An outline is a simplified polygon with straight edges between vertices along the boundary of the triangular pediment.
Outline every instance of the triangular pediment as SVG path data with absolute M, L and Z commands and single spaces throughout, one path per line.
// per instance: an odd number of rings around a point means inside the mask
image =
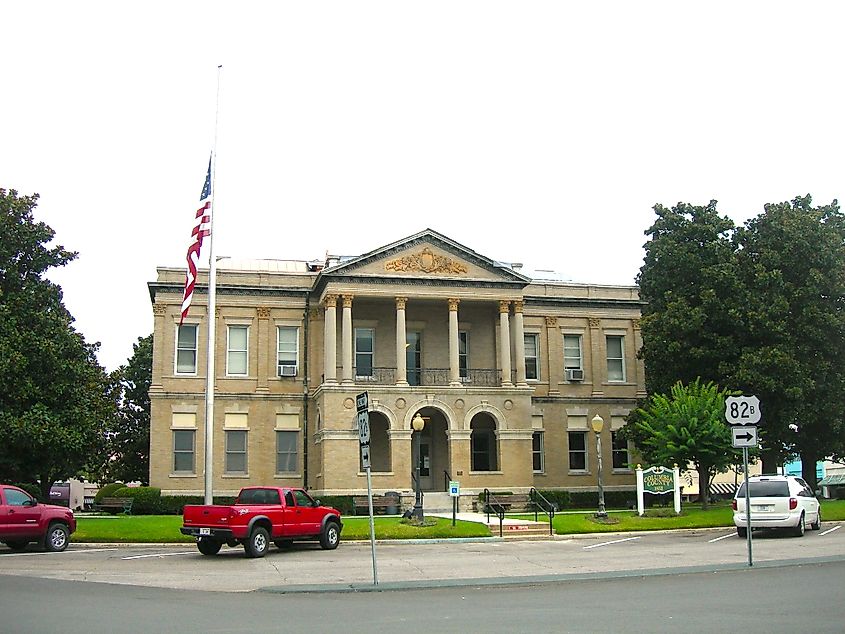
M 484 256 L 430 229 L 421 232 L 324 270 L 322 276 L 331 278 L 353 276 L 388 278 L 404 278 L 451 281 L 498 283 L 526 285 L 530 280 L 509 267 Z

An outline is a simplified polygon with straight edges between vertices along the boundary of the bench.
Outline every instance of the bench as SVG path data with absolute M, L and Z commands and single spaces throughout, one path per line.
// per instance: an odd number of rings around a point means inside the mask
M 385 496 L 373 496 L 372 500 L 373 510 L 373 514 L 387 514 L 388 509 L 394 509 L 398 512 L 400 505 L 400 498 L 397 496 Z M 359 515 L 359 510 L 364 514 L 369 514 L 369 504 L 367 496 L 353 496 L 353 502 L 355 515 Z
M 134 498 L 130 497 L 104 497 L 98 502 L 94 503 L 95 510 L 100 510 L 114 513 L 121 512 L 125 514 L 131 514 Z
M 490 504 L 488 506 L 483 499 L 476 502 L 476 507 L 479 512 L 484 513 L 488 512 L 497 514 L 511 512 L 534 512 L 534 503 L 531 499 L 529 494 L 490 494 Z

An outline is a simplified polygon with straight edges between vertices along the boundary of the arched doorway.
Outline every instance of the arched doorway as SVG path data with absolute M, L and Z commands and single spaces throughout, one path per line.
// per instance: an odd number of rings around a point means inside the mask
M 373 411 L 369 413 L 370 436 L 370 458 L 371 470 L 373 473 L 384 472 L 390 472 L 392 469 L 391 448 L 388 431 L 389 427 L 389 422 L 386 416 L 382 413 Z M 361 461 L 361 456 L 359 450 L 359 470 L 364 471 Z
M 499 471 L 499 455 L 496 428 L 496 421 L 490 414 L 482 412 L 475 415 L 470 422 L 471 434 L 470 440 L 471 450 L 471 471 Z
M 411 464 L 414 469 L 419 465 L 420 481 L 420 487 L 422 491 L 445 491 L 445 474 L 449 472 L 450 466 L 450 451 L 447 434 L 448 422 L 444 413 L 438 409 L 431 407 L 423 407 L 418 412 L 423 418 L 425 425 L 421 432 L 413 431 L 411 448 L 412 452 Z

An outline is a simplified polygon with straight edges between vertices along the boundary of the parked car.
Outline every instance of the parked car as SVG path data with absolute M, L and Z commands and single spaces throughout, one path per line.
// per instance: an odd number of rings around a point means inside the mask
M 762 475 L 749 478 L 748 483 L 750 498 L 752 529 L 778 529 L 785 530 L 796 536 L 803 536 L 807 525 L 814 530 L 819 530 L 821 526 L 821 514 L 819 501 L 804 480 L 798 477 L 782 475 Z M 732 505 L 734 511 L 733 518 L 739 537 L 747 537 L 746 494 L 746 486 L 744 481 L 735 495 Z
M 0 484 L 0 540 L 14 550 L 23 550 L 31 542 L 37 542 L 47 551 L 60 552 L 67 548 L 70 536 L 76 529 L 76 520 L 72 510 L 65 507 L 40 503 L 27 492 L 15 486 Z
M 242 545 L 247 557 L 264 557 L 271 542 L 283 549 L 296 540 L 318 540 L 323 549 L 337 549 L 342 528 L 341 515 L 337 509 L 324 506 L 310 497 L 304 489 L 283 487 L 244 487 L 232 506 L 216 505 L 186 505 L 183 510 L 183 525 L 180 530 L 183 534 L 196 537 L 198 550 L 205 555 L 216 555 L 224 544 L 233 547 Z

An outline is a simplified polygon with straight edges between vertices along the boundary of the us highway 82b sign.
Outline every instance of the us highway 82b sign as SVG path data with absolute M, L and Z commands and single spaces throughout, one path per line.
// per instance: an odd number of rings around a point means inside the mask
M 726 403 L 725 418 L 728 423 L 734 425 L 751 425 L 759 423 L 761 418 L 760 403 L 758 397 L 754 396 L 732 396 L 726 398 Z

